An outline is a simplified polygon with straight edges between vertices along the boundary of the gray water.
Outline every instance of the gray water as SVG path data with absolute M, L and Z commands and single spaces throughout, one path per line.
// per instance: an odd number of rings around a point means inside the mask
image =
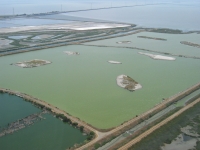
M 67 13 L 67 15 L 77 16 L 80 17 L 84 17 L 100 19 L 129 23 L 135 24 L 141 27 L 146 27 L 163 28 L 180 29 L 185 31 L 196 30 L 200 30 L 200 17 L 196 17 L 200 14 L 200 4 L 194 5 L 189 5 L 191 6 L 185 5 L 163 4 L 159 5 L 151 5 L 125 8 L 121 8 L 102 10 L 95 10 L 91 11 L 79 12 Z

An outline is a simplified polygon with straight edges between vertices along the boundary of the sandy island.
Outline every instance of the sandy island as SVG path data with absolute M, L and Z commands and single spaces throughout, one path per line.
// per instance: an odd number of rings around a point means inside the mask
M 138 52 L 139 54 L 148 56 L 153 59 L 158 60 L 172 60 L 170 61 L 175 60 L 177 59 L 173 57 L 171 57 L 160 55 L 155 55 L 146 53 Z
M 76 52 L 68 51 L 64 51 L 65 54 L 70 55 L 80 55 L 80 53 Z
M 21 62 L 18 62 L 14 64 L 10 64 L 13 65 L 24 68 L 29 68 L 38 67 L 44 65 L 52 63 L 49 61 L 43 60 L 35 59 L 33 60 Z
M 117 80 L 117 85 L 121 87 L 130 91 L 134 91 L 142 88 L 142 86 L 130 77 L 126 75 L 119 75 L 116 80 Z
M 115 61 L 110 60 L 109 62 L 108 60 L 109 63 L 114 64 L 123 64 L 121 62 Z

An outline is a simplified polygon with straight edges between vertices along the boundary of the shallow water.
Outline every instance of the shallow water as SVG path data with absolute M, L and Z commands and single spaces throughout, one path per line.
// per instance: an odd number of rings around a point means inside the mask
M 0 82 L 2 87 L 13 89 L 29 94 L 46 101 L 64 110 L 70 114 L 79 118 L 99 128 L 108 128 L 119 125 L 123 122 L 132 118 L 146 111 L 162 101 L 163 98 L 169 97 L 179 92 L 184 90 L 200 81 L 200 65 L 199 60 L 182 58 L 177 57 L 175 61 L 164 61 L 154 60 L 148 57 L 138 54 L 139 51 L 133 49 L 115 48 L 107 48 L 73 45 L 75 46 L 66 46 L 31 52 L 2 57 L 0 59 L 0 70 L 5 70 L 0 73 Z M 143 88 L 134 92 L 130 92 L 117 86 L 116 81 L 116 77 L 121 74 L 128 75 L 141 84 Z M 13 63 L 32 59 L 43 59 L 52 61 L 52 64 L 39 67 L 26 69 L 9 65 Z M 162 50 L 169 51 L 173 50 L 177 53 L 182 50 L 182 45 L 178 44 L 174 47 L 173 40 L 168 40 Z M 69 56 L 63 53 L 63 51 L 72 51 L 79 52 L 80 56 Z M 107 60 L 112 60 L 122 62 L 121 66 L 108 63 Z M 135 38 L 137 45 L 138 46 L 142 47 L 147 44 L 138 41 L 142 39 L 139 39 Z M 152 41 L 155 48 L 161 45 Z M 107 44 L 114 42 L 114 38 L 107 42 Z M 125 37 L 117 39 L 115 42 L 120 41 Z M 192 51 L 193 47 L 192 47 L 187 50 Z M 179 35 L 182 39 L 184 35 Z M 195 34 L 191 34 L 190 36 L 195 36 Z M 163 36 L 169 36 L 164 34 L 163 34 Z M 194 54 L 199 53 L 195 51 Z
M 177 138 L 172 141 L 171 144 L 164 144 L 166 145 L 160 148 L 163 150 L 181 150 L 179 149 L 183 150 L 187 150 L 191 149 L 195 147 L 196 149 L 196 145 L 197 139 L 183 134 L 180 134 Z

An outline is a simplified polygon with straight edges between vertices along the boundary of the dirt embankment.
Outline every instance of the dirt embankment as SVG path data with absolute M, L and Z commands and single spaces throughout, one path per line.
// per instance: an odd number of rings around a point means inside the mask
M 144 138 L 151 134 L 153 132 L 169 122 L 170 121 L 174 119 L 184 112 L 185 111 L 192 107 L 196 104 L 200 102 L 200 98 L 197 99 L 197 100 L 189 104 L 177 112 L 161 122 L 151 128 L 139 136 L 128 143 L 117 150 L 126 150 L 132 146 L 133 145 L 139 142 Z
M 161 38 L 152 37 L 144 36 L 136 36 L 139 38 L 149 39 L 156 40 L 167 41 L 167 39 Z
M 186 45 L 194 47 L 200 48 L 200 44 L 198 44 L 190 42 L 185 41 L 181 41 L 180 43 Z

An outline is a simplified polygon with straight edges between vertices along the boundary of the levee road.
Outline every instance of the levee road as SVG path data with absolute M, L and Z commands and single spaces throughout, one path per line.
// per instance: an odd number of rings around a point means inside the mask
M 143 133 L 139 136 L 128 143 L 117 150 L 126 150 L 132 146 L 133 145 L 139 142 L 144 138 L 159 128 L 166 124 L 170 121 L 177 117 L 178 116 L 185 111 L 192 107 L 196 104 L 200 102 L 200 98 L 198 98 L 198 99 L 191 103 L 187 105 L 177 112 L 161 122 L 156 125 L 145 132 Z
M 137 117 L 134 118 L 126 122 L 112 130 L 108 132 L 104 133 L 104 135 L 100 137 L 98 141 L 98 139 L 93 140 L 92 142 L 88 143 L 77 149 L 77 150 L 81 150 L 88 149 L 88 147 L 89 147 L 100 140 L 102 140 L 102 139 L 115 133 L 121 130 L 122 130 L 128 126 L 134 123 L 135 122 L 137 122 L 142 119 L 148 116 L 154 112 L 158 111 L 156 110 L 161 110 L 167 106 L 167 105 L 175 102 L 191 93 L 200 88 L 200 83 L 198 83 L 189 88 L 184 91 L 180 92 L 177 94 L 167 99 L 161 103 L 157 105 L 153 108 Z

